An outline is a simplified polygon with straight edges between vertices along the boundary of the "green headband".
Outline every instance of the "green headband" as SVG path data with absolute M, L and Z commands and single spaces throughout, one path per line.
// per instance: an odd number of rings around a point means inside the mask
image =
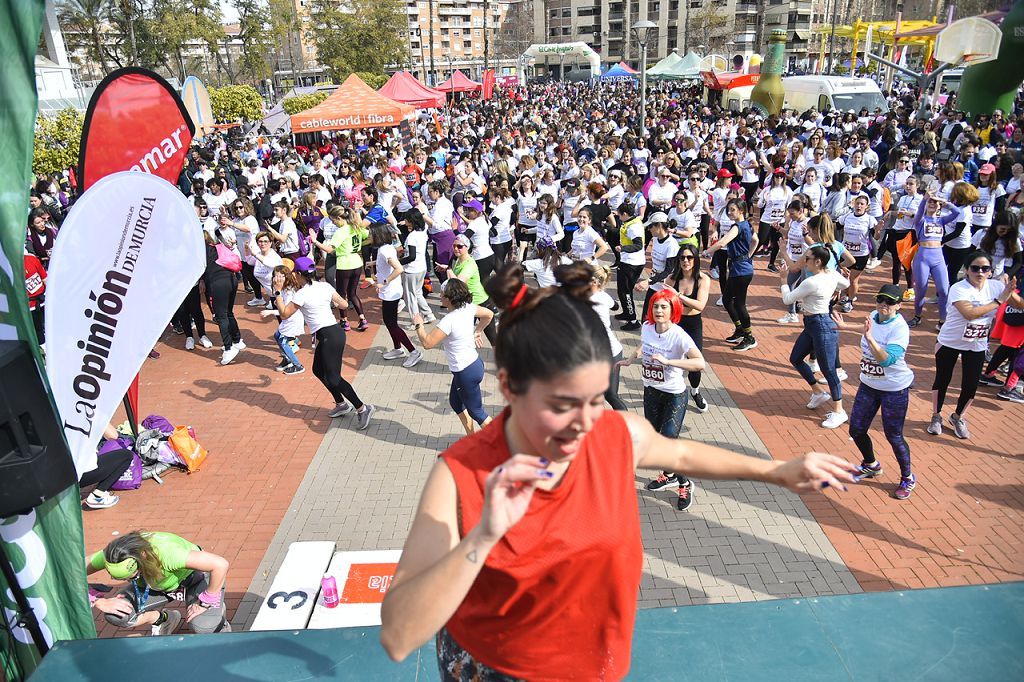
M 129 557 L 122 561 L 117 563 L 106 562 L 106 569 L 112 578 L 122 580 L 126 580 L 132 577 L 138 570 L 138 563 L 136 559 Z

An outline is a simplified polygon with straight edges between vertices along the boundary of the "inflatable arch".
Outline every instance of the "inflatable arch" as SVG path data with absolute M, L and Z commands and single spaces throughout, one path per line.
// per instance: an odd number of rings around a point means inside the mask
M 592 76 L 599 76 L 601 72 L 599 55 L 588 45 L 582 42 L 571 42 L 571 43 L 537 44 L 532 45 L 521 55 L 520 60 L 524 66 L 531 60 L 549 57 L 582 56 L 589 62 Z M 526 77 L 525 68 L 521 68 L 519 75 L 520 83 L 525 84 Z

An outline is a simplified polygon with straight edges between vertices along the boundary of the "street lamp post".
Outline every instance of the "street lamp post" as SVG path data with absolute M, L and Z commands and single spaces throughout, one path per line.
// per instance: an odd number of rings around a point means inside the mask
M 639 117 L 641 142 L 647 137 L 646 121 L 646 78 L 647 46 L 652 30 L 657 28 L 656 24 L 648 20 L 643 20 L 632 25 L 631 31 L 641 49 L 641 77 L 640 110 Z

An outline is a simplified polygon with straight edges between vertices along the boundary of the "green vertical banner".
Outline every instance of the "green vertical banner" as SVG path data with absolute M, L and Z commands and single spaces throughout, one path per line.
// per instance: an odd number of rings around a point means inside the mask
M 36 353 L 37 366 L 42 367 L 27 301 L 23 259 L 37 100 L 34 63 L 44 12 L 43 0 L 0 0 L 0 138 L 5 148 L 0 157 L 0 340 L 26 340 Z M 28 513 L 0 520 L 0 541 L 13 566 L 19 588 L 24 591 L 48 644 L 61 640 L 95 637 L 95 631 L 88 600 L 84 561 L 84 541 L 80 500 L 76 484 Z M 38 666 L 40 656 L 28 631 L 20 624 L 11 587 L 0 574 L 0 612 L 6 632 L 0 632 L 0 672 L 9 681 L 23 680 Z

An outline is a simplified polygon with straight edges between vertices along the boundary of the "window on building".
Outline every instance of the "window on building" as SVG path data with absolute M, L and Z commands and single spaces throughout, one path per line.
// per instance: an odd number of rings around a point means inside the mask
M 571 35 L 571 27 L 565 27 L 561 29 L 561 35 L 567 36 Z
M 661 5 L 660 1 L 655 0 L 648 3 L 648 12 L 649 16 L 652 15 L 657 15 L 660 11 L 660 5 Z
M 561 11 L 561 17 L 564 18 L 571 18 L 572 14 L 572 12 L 571 7 L 569 8 L 563 8 Z
M 482 33 L 482 31 L 478 29 L 474 31 L 474 36 L 477 37 L 481 37 Z

